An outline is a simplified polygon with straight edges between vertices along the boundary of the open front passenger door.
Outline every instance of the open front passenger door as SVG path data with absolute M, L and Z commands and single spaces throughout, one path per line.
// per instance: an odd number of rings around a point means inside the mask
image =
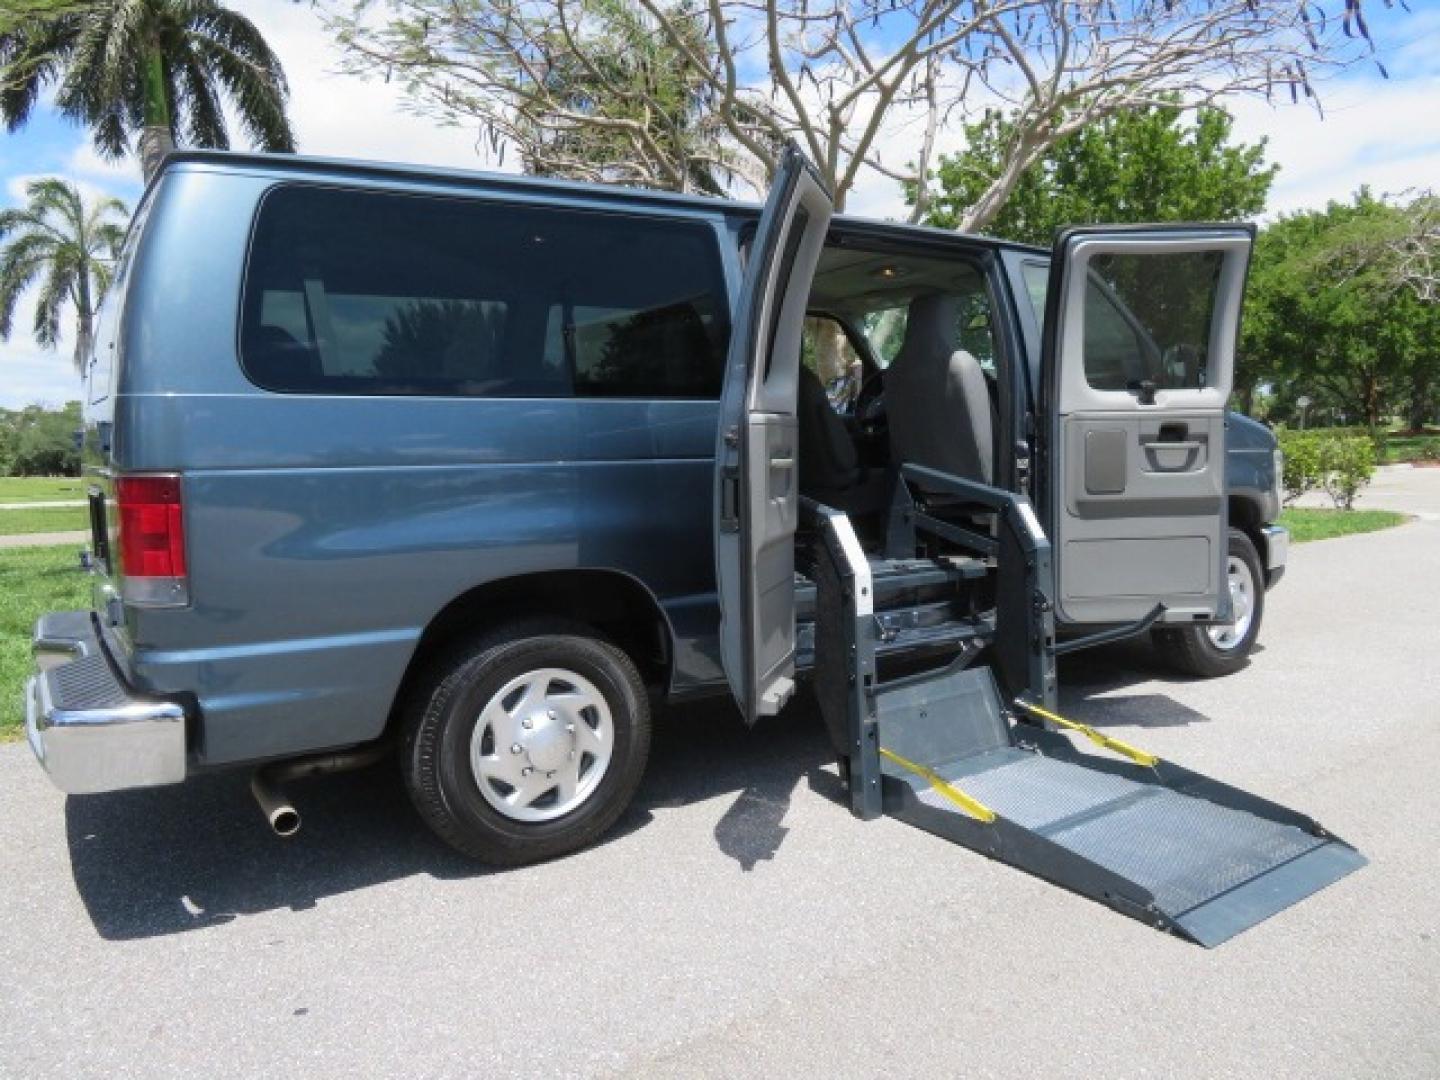
M 797 393 L 803 323 L 811 284 L 833 209 L 831 197 L 808 160 L 793 146 L 786 149 L 753 240 L 733 324 L 717 433 L 715 507 L 715 538 L 722 660 L 732 691 L 748 723 L 778 712 L 794 691 L 795 670 L 794 538 L 798 512 L 798 448 Z
M 1060 234 L 1051 267 L 1042 376 L 1049 445 L 1043 483 L 1054 546 L 1057 613 L 1063 621 L 1086 624 L 1137 622 L 1161 607 L 1163 622 L 1213 621 L 1228 618 L 1225 411 L 1231 389 L 1243 291 L 1254 232 L 1251 226 L 1080 227 Z

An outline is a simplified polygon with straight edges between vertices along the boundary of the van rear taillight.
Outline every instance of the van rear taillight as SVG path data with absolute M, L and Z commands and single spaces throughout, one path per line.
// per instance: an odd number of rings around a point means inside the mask
M 120 568 L 123 574 L 122 596 L 126 602 L 148 606 L 183 606 L 189 602 L 188 590 L 181 478 L 172 474 L 152 474 L 120 477 L 115 480 Z

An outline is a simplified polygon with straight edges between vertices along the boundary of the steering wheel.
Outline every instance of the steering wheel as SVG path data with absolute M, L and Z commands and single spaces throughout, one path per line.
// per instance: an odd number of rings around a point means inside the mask
M 852 414 L 859 425 L 868 426 L 883 420 L 885 415 L 883 373 L 877 371 L 863 382 L 856 396 Z

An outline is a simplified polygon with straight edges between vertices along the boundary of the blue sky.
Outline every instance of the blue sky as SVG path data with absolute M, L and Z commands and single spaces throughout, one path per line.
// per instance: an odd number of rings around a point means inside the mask
M 1323 205 L 1329 199 L 1343 199 L 1365 182 L 1381 193 L 1440 187 L 1440 7 L 1431 0 L 1410 0 L 1411 14 L 1373 1 L 1365 7 L 1391 79 L 1385 81 L 1373 64 L 1362 64 L 1322 87 L 1325 119 L 1304 106 L 1249 100 L 1232 101 L 1237 137 L 1249 141 L 1268 138 L 1270 159 L 1282 167 L 1270 201 L 1270 213 Z M 232 0 L 232 5 L 255 21 L 280 56 L 292 86 L 292 118 L 303 153 L 484 168 L 475 131 L 444 127 L 402 111 L 396 87 L 338 75 L 336 55 L 313 7 L 284 0 Z M 104 162 L 91 148 L 86 134 L 43 107 L 22 132 L 0 135 L 0 198 L 9 206 L 21 201 L 26 177 L 65 175 L 92 193 L 105 192 L 132 204 L 140 193 L 138 165 L 134 161 Z M 38 401 L 54 405 L 79 395 L 68 342 L 52 353 L 37 347 L 29 337 L 31 306 L 22 300 L 11 342 L 0 344 L 0 406 L 16 407 Z M 850 196 L 849 211 L 879 217 L 903 215 L 898 186 L 873 173 Z M 897 127 L 883 148 L 885 160 L 908 160 L 914 125 Z

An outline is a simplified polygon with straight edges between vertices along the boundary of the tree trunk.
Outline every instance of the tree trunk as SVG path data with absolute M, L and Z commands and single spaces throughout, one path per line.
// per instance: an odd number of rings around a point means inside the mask
M 144 122 L 139 141 L 139 148 L 143 178 L 146 184 L 152 180 L 167 154 L 174 149 L 170 103 L 163 57 L 158 42 L 152 42 L 148 48 L 146 66 Z
M 1236 393 L 1240 412 L 1247 416 L 1253 416 L 1255 386 L 1253 382 L 1248 382 L 1236 387 Z
M 1363 377 L 1362 386 L 1362 408 L 1365 426 L 1373 430 L 1380 424 L 1380 395 L 1379 380 L 1373 375 L 1368 373 Z
M 139 149 L 144 182 L 148 184 L 153 178 L 165 158 L 175 147 L 168 127 L 151 126 L 147 125 L 142 129 L 139 140 Z
M 90 319 L 82 316 L 78 321 L 75 353 L 74 360 L 77 372 L 83 380 L 86 375 L 89 363 L 89 358 L 93 343 L 93 331 Z
M 1409 400 L 1409 430 L 1416 432 L 1421 432 L 1426 429 L 1434 413 L 1434 389 L 1428 374 L 1423 365 L 1417 365 L 1412 373 Z
M 79 272 L 75 300 L 77 315 L 77 329 L 74 361 L 77 372 L 83 380 L 87 372 L 93 343 L 93 315 L 88 266 L 82 266 Z

